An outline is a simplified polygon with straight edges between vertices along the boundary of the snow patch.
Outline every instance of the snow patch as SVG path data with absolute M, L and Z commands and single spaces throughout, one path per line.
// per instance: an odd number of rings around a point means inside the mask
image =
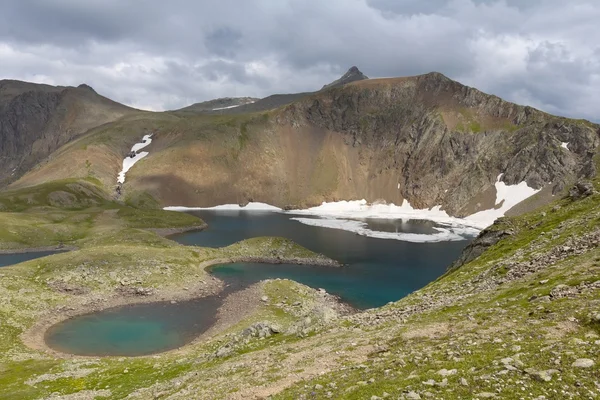
M 241 206 L 238 204 L 230 204 L 222 205 L 211 207 L 192 207 L 174 206 L 164 207 L 164 210 L 173 211 L 187 211 L 210 210 L 225 210 L 248 211 L 266 211 L 279 212 L 283 209 L 265 203 L 257 202 L 250 202 L 245 206 Z
M 568 145 L 570 144 L 567 142 L 561 142 L 561 147 L 567 150 L 569 150 Z
M 476 236 L 479 231 L 491 225 L 497 218 L 501 217 L 512 207 L 542 190 L 528 187 L 526 182 L 522 182 L 516 185 L 507 185 L 501 181 L 502 173 L 497 178 L 495 186 L 497 192 L 496 197 L 495 208 L 478 212 L 465 218 L 450 217 L 439 205 L 429 209 L 416 209 L 405 199 L 400 206 L 382 203 L 368 204 L 366 200 L 358 200 L 331 202 L 323 202 L 320 206 L 299 210 L 285 211 L 286 214 L 316 216 L 321 218 L 309 218 L 295 217 L 291 219 L 307 225 L 346 230 L 360 235 L 383 239 L 391 239 L 419 243 L 464 240 L 468 237 Z M 429 220 L 439 224 L 433 228 L 438 232 L 430 234 L 422 234 L 402 232 L 390 232 L 374 231 L 368 228 L 368 224 L 362 220 L 367 218 L 378 219 L 399 219 L 408 220 L 412 219 Z M 163 209 L 172 211 L 217 210 L 252 211 L 262 211 L 283 212 L 280 208 L 264 203 L 256 203 L 252 202 L 243 207 L 237 204 L 229 204 L 212 207 L 188 207 L 172 206 Z
M 503 182 L 501 180 L 503 174 L 500 174 L 495 185 L 497 192 L 495 206 L 498 208 L 481 211 L 466 217 L 467 220 L 484 228 L 492 224 L 498 218 L 504 216 L 506 212 L 516 205 L 539 192 L 542 189 L 535 189 L 528 186 L 526 182 L 521 182 L 515 185 L 507 185 Z
M 438 226 L 433 228 L 438 233 L 428 234 L 422 234 L 402 232 L 392 232 L 374 231 L 368 228 L 367 223 L 362 221 L 330 218 L 319 219 L 295 217 L 290 219 L 308 225 L 349 231 L 364 236 L 382 239 L 391 239 L 416 243 L 421 243 L 465 240 L 466 236 L 474 236 L 478 234 L 479 230 L 474 228 L 458 227 L 449 226 L 445 227 Z
M 236 105 L 224 107 L 214 108 L 212 109 L 213 111 L 220 110 L 235 108 L 241 106 L 241 104 L 237 105 Z
M 123 167 L 121 171 L 118 176 L 117 182 L 121 184 L 125 183 L 125 175 L 133 166 L 137 162 L 148 155 L 148 152 L 143 152 L 137 153 L 140 150 L 144 148 L 149 145 L 152 141 L 152 134 L 148 135 L 145 135 L 140 143 L 136 143 L 131 149 L 131 151 L 136 153 L 134 157 L 133 158 L 128 156 L 123 160 Z
M 497 193 L 496 197 L 495 208 L 479 212 L 463 218 L 451 217 L 438 205 L 430 209 L 416 209 L 405 199 L 400 207 L 393 204 L 368 204 L 366 200 L 343 201 L 327 203 L 323 203 L 319 206 L 303 210 L 297 210 L 289 211 L 290 214 L 319 216 L 344 219 L 363 219 L 367 218 L 382 219 L 417 219 L 428 220 L 457 228 L 475 228 L 481 230 L 489 226 L 498 218 L 503 216 L 510 208 L 539 192 L 542 189 L 538 190 L 528 187 L 526 182 L 522 182 L 516 185 L 507 185 L 501 181 L 502 174 L 499 174 L 495 185 Z

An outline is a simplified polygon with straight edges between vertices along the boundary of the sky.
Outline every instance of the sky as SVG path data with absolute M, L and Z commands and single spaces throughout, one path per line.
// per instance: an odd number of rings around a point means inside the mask
M 414 75 L 437 71 L 468 85 L 517 103 L 530 105 L 551 113 L 600 121 L 600 0 L 304 0 L 5 0 L 0 13 L 0 79 L 16 79 L 56 85 L 76 85 L 86 83 L 105 96 L 134 107 L 153 110 L 176 109 L 197 102 L 220 97 L 253 96 L 316 90 L 339 77 L 354 64 L 371 78 Z

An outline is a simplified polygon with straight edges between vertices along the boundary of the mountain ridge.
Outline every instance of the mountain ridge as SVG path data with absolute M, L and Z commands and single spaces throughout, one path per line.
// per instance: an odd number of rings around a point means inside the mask
M 77 87 L 44 85 L 14 80 L 1 80 L 0 85 L 0 188 L 29 170 L 60 147 L 92 128 L 115 120 L 125 115 L 139 111 L 118 103 L 96 93 L 93 88 L 84 84 Z
M 592 157 L 598 150 L 600 125 L 553 116 L 530 107 L 517 105 L 461 84 L 437 72 L 411 77 L 360 80 L 302 96 L 290 104 L 266 111 L 247 113 L 236 112 L 213 115 L 170 113 L 151 113 L 108 126 L 101 135 L 88 135 L 47 165 L 16 182 L 17 186 L 40 184 L 49 176 L 57 178 L 96 176 L 109 189 L 127 150 L 147 132 L 155 132 L 148 156 L 129 172 L 124 193 L 149 193 L 160 205 L 200 206 L 261 201 L 285 208 L 299 208 L 317 205 L 324 201 L 359 199 L 400 204 L 405 200 L 418 209 L 439 206 L 451 215 L 461 217 L 494 207 L 497 176 L 508 186 L 525 182 L 531 187 L 544 190 L 513 211 L 520 213 L 546 203 L 577 179 L 585 179 L 597 174 Z M 66 161 L 74 158 L 91 161 L 92 167 L 84 168 L 83 162 Z M 108 150 L 112 161 L 100 155 Z M 83 151 L 83 147 L 95 148 L 94 153 Z M 117 138 L 111 131 L 127 133 Z M 233 109 L 254 106 L 259 102 Z

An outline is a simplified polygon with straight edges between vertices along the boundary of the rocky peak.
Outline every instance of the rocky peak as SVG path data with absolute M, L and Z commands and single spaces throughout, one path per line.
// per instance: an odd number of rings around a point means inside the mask
M 78 86 L 79 89 L 85 89 L 90 91 L 94 93 L 96 93 L 96 91 L 90 86 L 84 83 L 83 83 Z
M 339 79 L 334 81 L 329 84 L 323 86 L 322 90 L 328 88 L 341 86 L 354 81 L 370 79 L 360 71 L 357 66 L 353 66 Z

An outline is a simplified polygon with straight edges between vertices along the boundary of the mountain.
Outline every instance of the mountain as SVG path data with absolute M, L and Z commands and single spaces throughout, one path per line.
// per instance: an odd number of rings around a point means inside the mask
M 262 99 L 248 98 L 237 98 L 240 99 L 247 99 L 252 101 L 236 101 L 236 99 L 230 99 L 233 101 L 227 101 L 231 98 L 218 99 L 192 105 L 177 111 L 212 112 L 222 114 L 239 114 L 266 111 L 287 105 L 302 98 L 315 93 L 316 92 L 301 92 L 303 93 L 280 94 L 276 94 L 268 96 Z M 334 87 L 338 87 L 359 80 L 369 79 L 354 65 L 340 78 L 329 84 L 324 85 L 322 90 Z
M 99 134 L 89 134 L 58 152 L 51 161 L 23 177 L 13 187 L 31 186 L 52 179 L 93 176 L 109 187 L 113 185 L 125 154 L 147 131 L 155 132 L 148 156 L 129 172 L 124 188 L 125 197 L 139 193 L 153 196 L 160 205 L 211 206 L 219 204 L 261 201 L 283 207 L 306 207 L 329 201 L 355 199 L 378 200 L 400 204 L 406 199 L 417 208 L 441 207 L 453 216 L 463 216 L 495 207 L 497 179 L 508 185 L 523 183 L 542 191 L 511 212 L 520 213 L 547 203 L 576 180 L 589 178 L 597 174 L 593 158 L 600 143 L 600 126 L 586 121 L 557 117 L 526 106 L 517 105 L 458 83 L 438 73 L 410 77 L 361 80 L 299 97 L 286 106 L 262 112 L 216 115 L 183 115 L 179 112 L 154 114 L 122 120 L 109 126 Z M 73 159 L 91 161 L 89 168 Z M 261 101 L 232 109 L 258 105 Z
M 249 97 L 238 97 L 236 98 L 226 97 L 224 98 L 220 98 L 198 103 L 193 104 L 187 107 L 183 108 L 177 111 L 189 111 L 193 112 L 214 111 L 226 110 L 248 104 L 254 103 L 261 99 Z
M 343 86 L 344 85 L 356 81 L 370 79 L 360 71 L 356 66 L 352 66 L 341 78 L 323 86 L 322 90 L 333 87 Z
M 84 84 L 77 87 L 58 87 L 3 79 L 0 83 L 0 187 L 20 176 L 60 147 L 92 128 L 110 122 L 136 111 L 99 95 L 90 87 Z

